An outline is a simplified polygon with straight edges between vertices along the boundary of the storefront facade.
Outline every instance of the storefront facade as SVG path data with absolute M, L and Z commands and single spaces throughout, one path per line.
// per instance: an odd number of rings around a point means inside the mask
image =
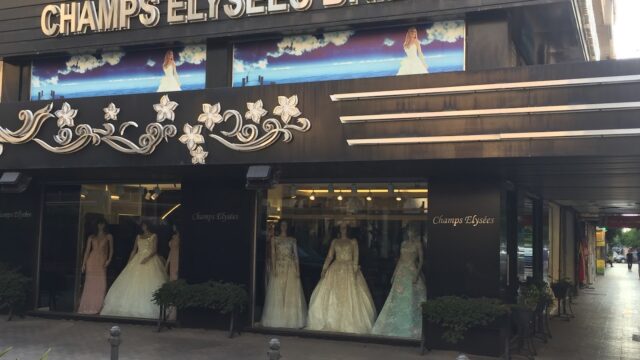
M 523 7 L 520 1 L 343 1 L 133 1 L 56 2 L 8 2 L 0 6 L 0 16 L 7 21 L 0 50 L 4 60 L 0 129 L 0 172 L 21 175 L 19 182 L 2 184 L 0 198 L 1 260 L 18 265 L 35 280 L 32 309 L 37 313 L 94 317 L 153 318 L 144 306 L 138 313 L 111 312 L 137 296 L 124 290 L 102 295 L 129 282 L 159 283 L 176 277 L 195 283 L 214 279 L 246 285 L 252 297 L 244 325 L 258 329 L 366 337 L 399 337 L 379 319 L 404 307 L 401 339 L 416 340 L 421 330 L 413 315 L 422 299 L 450 295 L 514 299 L 518 279 L 551 277 L 544 228 L 558 228 L 540 196 L 517 185 L 519 158 L 601 155 L 617 151 L 636 152 L 635 141 L 633 90 L 638 86 L 638 62 L 523 66 L 580 59 L 581 50 L 555 58 L 534 53 L 555 41 L 570 48 L 574 29 L 559 20 L 556 38 L 535 38 L 536 15 L 552 10 L 560 20 L 572 13 L 565 2 Z M 155 247 L 162 259 L 173 259 L 163 275 L 143 274 L 130 260 Z M 186 312 L 178 314 L 179 321 L 192 326 L 217 326 L 217 315 Z M 273 323 L 269 302 L 282 296 L 287 291 L 287 324 Z M 327 293 L 335 289 L 349 299 L 344 311 L 335 311 Z M 389 301 L 403 284 L 418 290 L 408 299 Z M 321 317 L 326 312 L 352 315 L 341 325 Z M 616 119 L 603 126 L 598 120 L 603 111 Z M 401 272 L 398 263 L 406 260 L 409 270 Z M 155 235 L 154 245 L 138 243 Z M 276 274 L 286 281 L 273 285 Z M 139 236 L 142 222 L 149 229 Z M 105 252 L 95 259 L 95 248 Z

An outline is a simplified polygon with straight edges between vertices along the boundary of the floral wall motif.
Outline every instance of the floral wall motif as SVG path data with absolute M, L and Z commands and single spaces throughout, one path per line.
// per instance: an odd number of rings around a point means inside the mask
M 0 126 L 0 156 L 4 145 L 18 145 L 34 142 L 46 150 L 56 154 L 73 154 L 91 145 L 97 146 L 103 143 L 115 150 L 124 154 L 152 155 L 163 140 L 167 142 L 176 136 L 178 131 L 174 123 L 179 104 L 165 95 L 153 106 L 156 116 L 155 120 L 147 125 L 144 133 L 135 142 L 125 136 L 128 127 L 138 128 L 140 123 L 132 121 L 123 121 L 117 126 L 121 111 L 113 102 L 103 108 L 104 122 L 101 128 L 94 128 L 87 124 L 76 124 L 79 111 L 66 101 L 55 111 L 53 102 L 35 112 L 28 110 L 21 110 L 18 117 L 22 123 L 21 127 L 13 131 Z M 265 118 L 269 112 L 264 109 L 262 100 L 247 104 L 247 109 L 244 118 L 239 111 L 231 110 L 222 111 L 220 103 L 202 105 L 202 111 L 195 124 L 185 124 L 179 141 L 187 146 L 193 164 L 205 164 L 209 153 L 206 148 L 204 129 L 209 132 L 208 136 L 232 150 L 242 152 L 249 152 L 262 150 L 274 144 L 281 139 L 286 143 L 293 140 L 293 131 L 306 132 L 310 130 L 312 124 L 308 119 L 299 117 L 303 114 L 298 108 L 298 97 L 294 95 L 290 97 L 278 96 L 278 104 L 272 113 L 280 118 Z M 38 136 L 44 123 L 55 118 L 58 131 L 53 137 L 53 143 Z M 233 120 L 233 130 L 216 132 L 216 125 L 224 123 Z

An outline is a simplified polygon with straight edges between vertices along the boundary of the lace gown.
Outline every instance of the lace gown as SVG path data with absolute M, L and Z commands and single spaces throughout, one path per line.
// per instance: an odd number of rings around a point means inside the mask
M 423 58 L 420 55 L 418 47 L 416 44 L 412 44 L 405 48 L 406 57 L 401 61 L 400 68 L 397 75 L 405 75 L 426 74 L 429 72 Z
M 376 310 L 367 284 L 360 270 L 354 271 L 354 266 L 357 262 L 357 241 L 334 240 L 329 252 L 327 261 L 333 261 L 313 292 L 310 302 L 307 329 L 316 330 L 365 334 L 370 333 L 375 320 Z
M 409 338 L 421 338 L 422 324 L 421 304 L 426 301 L 426 286 L 421 271 L 417 266 L 419 261 L 418 247 L 422 245 L 418 242 L 406 241 L 401 244 L 401 253 L 392 287 L 384 306 L 376 322 L 372 332 L 378 335 L 393 336 Z M 414 282 L 417 274 L 419 274 L 418 280 Z
M 288 237 L 277 237 L 271 240 L 274 242 L 275 255 L 273 260 L 275 268 L 269 277 L 265 300 L 264 310 L 261 322 L 262 326 L 269 327 L 294 328 L 303 328 L 306 324 L 307 306 L 302 288 L 298 268 L 296 239 Z
M 109 242 L 106 236 L 102 238 L 92 236 L 90 240 L 91 249 L 85 265 L 85 279 L 78 312 L 82 314 L 99 314 L 102 308 L 106 290 L 106 273 L 105 262 L 107 261 L 109 249 Z
M 159 314 L 159 307 L 152 302 L 152 294 L 168 280 L 164 267 L 164 261 L 156 254 L 144 264 L 140 264 L 142 260 L 147 257 L 154 251 L 155 235 L 145 237 L 137 236 L 138 251 L 117 278 L 107 293 L 101 315 L 143 318 L 157 318 Z

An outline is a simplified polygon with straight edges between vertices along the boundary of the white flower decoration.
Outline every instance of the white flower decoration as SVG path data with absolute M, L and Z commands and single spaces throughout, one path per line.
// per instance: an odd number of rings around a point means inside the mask
M 117 121 L 117 117 L 120 111 L 120 109 L 116 107 L 114 103 L 110 103 L 107 107 L 103 109 L 104 113 L 105 113 L 104 117 L 105 121 Z
M 206 128 L 213 131 L 214 126 L 222 122 L 224 118 L 220 114 L 221 107 L 219 102 L 214 105 L 204 103 L 203 106 L 203 113 L 198 117 L 198 122 L 204 123 Z
M 192 164 L 205 164 L 205 161 L 209 153 L 203 150 L 202 146 L 198 146 L 195 150 L 190 151 L 190 155 L 192 156 Z
M 166 120 L 175 121 L 175 115 L 174 110 L 178 107 L 178 103 L 174 102 L 169 99 L 168 95 L 164 95 L 161 99 L 159 104 L 155 104 L 153 107 L 157 114 L 157 119 L 156 117 L 157 122 L 162 122 Z
M 298 100 L 297 94 L 288 98 L 284 96 L 279 96 L 278 99 L 279 106 L 276 107 L 273 112 L 276 115 L 281 116 L 284 123 L 288 124 L 291 119 L 298 117 L 303 113 L 297 108 Z
M 194 151 L 199 143 L 200 144 L 205 142 L 204 136 L 200 134 L 202 130 L 202 125 L 198 125 L 192 126 L 188 124 L 185 124 L 183 130 L 184 134 L 179 139 L 179 141 L 186 145 L 190 151 Z
M 78 113 L 78 109 L 72 109 L 70 105 L 66 102 L 63 104 L 61 109 L 55 112 L 55 116 L 58 118 L 57 123 L 57 127 L 61 128 L 66 126 L 71 127 L 75 126 L 74 119 Z
M 247 119 L 251 119 L 254 123 L 259 124 L 262 118 L 263 117 L 269 113 L 267 111 L 263 109 L 263 104 L 262 100 L 259 100 L 254 103 L 247 103 L 247 106 L 248 110 L 245 116 Z

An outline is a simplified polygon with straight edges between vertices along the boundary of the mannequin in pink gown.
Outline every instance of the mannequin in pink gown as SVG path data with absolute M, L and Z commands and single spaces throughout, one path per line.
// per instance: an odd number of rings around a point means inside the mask
M 82 267 L 82 271 L 85 275 L 85 279 L 78 312 L 82 314 L 99 314 L 102 308 L 104 299 L 106 292 L 106 270 L 111 260 L 113 253 L 113 236 L 106 231 L 107 225 L 105 219 L 99 219 L 96 225 L 96 232 L 88 238 L 84 255 Z
M 179 274 L 180 240 L 180 234 L 178 229 L 176 225 L 173 225 L 174 234 L 169 242 L 169 246 L 170 250 L 165 267 L 168 273 L 170 281 L 178 280 Z

